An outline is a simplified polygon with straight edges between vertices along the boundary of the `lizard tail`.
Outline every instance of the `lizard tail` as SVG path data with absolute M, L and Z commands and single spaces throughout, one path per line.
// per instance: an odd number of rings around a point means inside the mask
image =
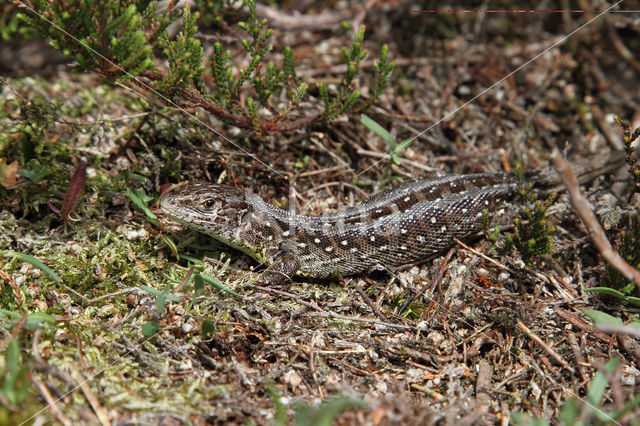
M 601 176 L 615 172 L 625 165 L 625 153 L 621 151 L 613 151 L 606 154 L 591 156 L 571 164 L 574 173 L 579 183 L 584 184 L 589 182 Z M 536 187 L 540 188 L 549 193 L 563 189 L 562 182 L 556 171 L 549 167 L 544 169 L 525 173 L 525 181 L 533 183 Z

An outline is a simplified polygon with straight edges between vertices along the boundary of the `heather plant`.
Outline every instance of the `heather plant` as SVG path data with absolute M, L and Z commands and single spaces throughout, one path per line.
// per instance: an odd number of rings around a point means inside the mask
M 376 100 L 388 82 L 395 65 L 387 59 L 388 47 L 382 46 L 379 60 L 375 64 L 375 77 L 367 100 L 363 101 L 355 83 L 360 64 L 367 56 L 367 51 L 363 49 L 364 27 L 357 29 L 351 46 L 343 48 L 342 59 L 348 67 L 340 83 L 330 88 L 322 81 L 312 84 L 297 78 L 291 48 L 284 47 L 281 64 L 268 61 L 273 52 L 272 33 L 266 20 L 256 16 L 255 0 L 245 1 L 246 19 L 237 24 L 244 34 L 241 43 L 249 60 L 245 63 L 231 61 L 231 51 L 218 42 L 213 44 L 213 54 L 208 64 L 204 64 L 202 43 L 196 37 L 201 16 L 187 5 L 178 8 L 175 1 L 160 7 L 158 2 L 139 0 L 65 0 L 53 2 L 33 0 L 25 3 L 21 17 L 30 25 L 51 39 L 51 46 L 77 60 L 76 71 L 95 72 L 112 82 L 132 81 L 153 90 L 157 96 L 170 105 L 181 107 L 200 107 L 230 125 L 253 130 L 259 134 L 271 134 L 291 131 L 335 118 L 356 108 L 363 109 Z M 206 13 L 220 13 L 228 3 L 219 1 L 201 8 Z M 166 28 L 179 17 L 182 21 L 182 31 L 171 38 Z M 204 22 L 220 22 L 224 15 L 213 18 L 207 16 Z M 320 94 L 318 98 L 310 96 L 310 91 Z M 159 67 L 161 62 L 166 62 L 168 67 Z M 306 107 L 300 107 L 304 98 Z

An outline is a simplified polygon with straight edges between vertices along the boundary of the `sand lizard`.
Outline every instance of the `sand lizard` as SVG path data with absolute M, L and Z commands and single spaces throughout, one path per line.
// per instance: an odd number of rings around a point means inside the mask
M 482 229 L 484 209 L 492 214 L 517 195 L 520 187 L 513 174 L 501 172 L 457 175 L 411 181 L 392 188 L 348 209 L 322 216 L 307 216 L 284 210 L 265 202 L 252 192 L 228 186 L 208 183 L 192 183 L 177 188 L 163 195 L 160 202 L 162 211 L 171 218 L 189 227 L 210 235 L 218 240 L 247 254 L 270 267 L 261 275 L 259 281 L 266 284 L 283 282 L 296 274 L 320 278 L 351 275 L 370 270 L 378 266 L 390 267 L 421 260 L 455 245 L 455 239 L 465 240 Z M 620 152 L 608 155 L 597 156 L 575 165 L 576 174 L 583 181 L 618 168 L 624 157 Z M 546 187 L 557 182 L 554 171 L 527 173 L 527 180 L 538 186 Z

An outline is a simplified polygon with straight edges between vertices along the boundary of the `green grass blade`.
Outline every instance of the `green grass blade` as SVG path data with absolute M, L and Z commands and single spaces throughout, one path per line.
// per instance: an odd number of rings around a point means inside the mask
M 145 204 L 140 197 L 128 188 L 126 190 L 126 194 L 133 204 L 142 210 L 148 218 L 152 221 L 157 221 L 156 215 L 152 212 L 150 210 Z
M 414 136 L 410 138 L 406 139 L 397 145 L 396 149 L 393 151 L 396 153 L 398 153 L 405 149 L 412 144 L 415 140 Z
M 163 297 L 167 300 L 174 302 L 181 302 L 182 298 L 172 295 L 160 290 L 158 290 L 154 288 L 146 286 L 140 286 L 141 289 L 157 297 Z
M 206 276 L 208 275 L 199 274 L 203 280 L 213 285 L 219 289 L 235 297 L 242 298 L 242 296 L 234 291 L 230 289 L 216 279 L 212 277 Z
M 591 309 L 583 309 L 582 312 L 587 316 L 595 323 L 600 323 L 608 325 L 620 325 L 623 323 L 620 319 L 603 312 Z
M 614 297 L 620 298 L 624 298 L 625 294 L 615 289 L 608 287 L 594 287 L 586 289 L 586 291 L 608 295 Z
M 12 256 L 20 260 L 31 264 L 44 272 L 57 283 L 61 283 L 61 280 L 53 270 L 52 270 L 35 257 L 21 253 L 10 250 L 4 250 L 0 252 L 1 254 L 7 256 Z
M 361 113 L 361 123 L 379 136 L 383 139 L 389 144 L 392 149 L 395 149 L 395 140 L 388 131 L 381 126 L 376 122 L 366 115 Z

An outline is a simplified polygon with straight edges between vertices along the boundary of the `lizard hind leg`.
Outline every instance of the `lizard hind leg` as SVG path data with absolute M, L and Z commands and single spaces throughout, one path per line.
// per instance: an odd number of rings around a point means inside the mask
M 277 259 L 266 271 L 262 273 L 258 279 L 258 283 L 265 285 L 283 284 L 292 280 L 292 277 L 297 273 L 300 268 L 300 263 L 291 253 L 285 252 L 282 256 Z
M 395 270 L 381 263 L 377 263 L 367 268 L 365 272 L 368 277 L 376 281 L 385 281 L 388 277 L 392 277 L 397 278 L 397 275 Z

